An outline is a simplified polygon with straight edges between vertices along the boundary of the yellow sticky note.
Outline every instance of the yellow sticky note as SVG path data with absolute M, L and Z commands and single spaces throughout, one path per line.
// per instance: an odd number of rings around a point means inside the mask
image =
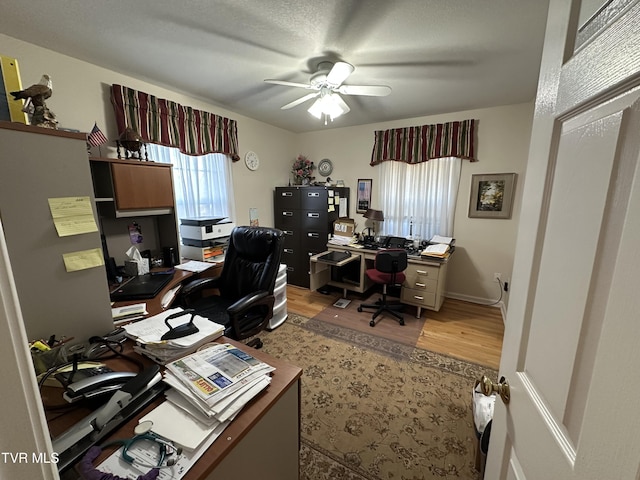
M 49 198 L 48 201 L 53 219 L 58 218 L 79 216 L 86 215 L 93 215 L 92 205 L 89 196 L 84 196 L 82 197 L 71 197 Z
M 65 266 L 67 272 L 77 271 L 96 267 L 104 265 L 103 251 L 99 248 L 87 250 L 67 253 L 63 254 L 63 258 Z
M 98 231 L 97 225 L 94 217 L 91 202 L 87 195 L 82 197 L 71 197 L 49 198 L 48 200 L 52 216 L 57 232 L 60 237 L 94 232 Z
M 58 234 L 61 237 L 98 231 L 96 222 L 93 215 L 81 215 L 81 216 L 58 218 L 53 220 Z

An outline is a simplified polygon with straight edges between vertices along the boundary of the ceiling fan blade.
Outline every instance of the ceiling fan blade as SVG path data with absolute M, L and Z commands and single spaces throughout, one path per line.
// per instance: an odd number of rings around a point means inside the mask
M 384 85 L 374 85 L 370 86 L 360 85 L 342 85 L 336 90 L 340 93 L 348 95 L 355 95 L 378 96 L 388 96 L 391 92 L 391 87 Z
M 281 107 L 282 110 L 286 110 L 294 107 L 306 101 L 319 95 L 321 93 L 319 92 L 315 93 L 311 93 L 304 96 L 300 98 Z
M 352 65 L 345 62 L 336 62 L 328 74 L 327 73 L 326 81 L 328 84 L 338 86 L 342 84 L 356 68 Z
M 288 86 L 295 87 L 310 89 L 314 87 L 312 85 L 306 84 L 293 82 L 277 80 L 275 79 L 265 79 L 264 82 L 272 84 Z

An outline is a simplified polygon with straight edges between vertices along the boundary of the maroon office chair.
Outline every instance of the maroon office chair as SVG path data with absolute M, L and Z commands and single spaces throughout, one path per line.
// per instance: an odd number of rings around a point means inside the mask
M 358 312 L 362 312 L 363 308 L 376 308 L 370 323 L 371 328 L 376 325 L 376 318 L 384 312 L 387 312 L 394 316 L 400 325 L 404 325 L 404 321 L 403 316 L 399 313 L 404 306 L 398 302 L 388 302 L 387 297 L 387 287 L 404 283 L 405 277 L 404 271 L 407 267 L 407 252 L 403 249 L 386 249 L 377 251 L 374 263 L 374 269 L 366 269 L 366 274 L 369 279 L 375 283 L 383 285 L 383 290 L 382 297 L 374 304 L 362 304 L 357 308 Z

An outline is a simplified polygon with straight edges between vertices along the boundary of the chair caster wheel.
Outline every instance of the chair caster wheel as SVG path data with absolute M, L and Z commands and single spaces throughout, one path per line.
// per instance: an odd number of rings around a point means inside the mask
M 358 308 L 357 306 L 357 311 L 360 312 L 364 311 L 361 309 L 363 308 L 359 306 Z
M 404 320 L 399 320 L 399 324 L 402 326 L 406 325 L 405 324 Z
M 374 327 L 375 326 L 375 322 L 372 320 L 371 319 L 370 323 L 369 323 L 371 327 Z

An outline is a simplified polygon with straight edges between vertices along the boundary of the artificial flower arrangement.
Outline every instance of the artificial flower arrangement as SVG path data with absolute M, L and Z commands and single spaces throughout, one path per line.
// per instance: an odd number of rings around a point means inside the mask
M 314 163 L 305 156 L 301 154 L 296 158 L 293 164 L 292 168 L 292 172 L 297 183 L 307 183 L 311 181 L 314 177 L 312 177 L 312 172 L 314 168 Z

